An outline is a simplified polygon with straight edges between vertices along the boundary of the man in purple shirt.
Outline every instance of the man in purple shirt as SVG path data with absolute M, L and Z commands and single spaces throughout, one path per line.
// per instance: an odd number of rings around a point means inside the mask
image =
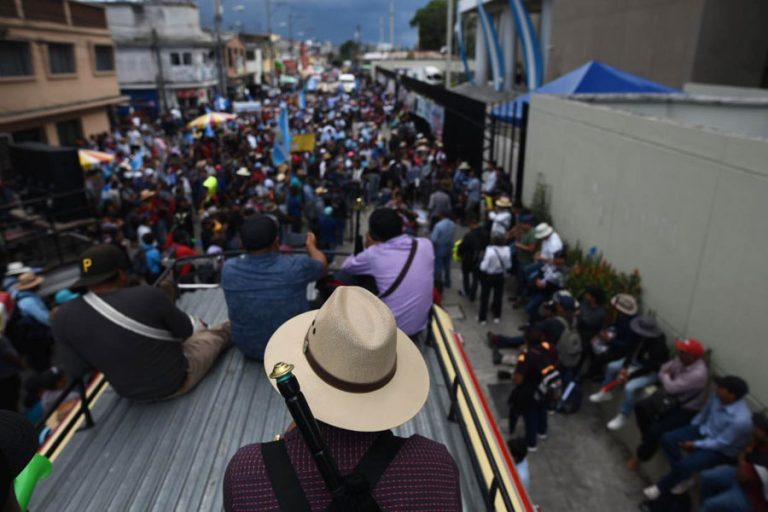
M 434 283 L 434 251 L 431 241 L 425 238 L 414 238 L 403 234 L 403 221 L 394 209 L 380 208 L 373 212 L 369 218 L 369 228 L 366 241 L 366 249 L 359 254 L 348 257 L 341 267 L 342 272 L 355 276 L 368 275 L 374 277 L 379 293 L 379 298 L 390 307 L 395 317 L 398 327 L 411 337 L 418 334 L 426 328 L 430 309 L 432 304 L 432 291 Z M 410 266 L 399 284 L 394 290 L 390 290 L 407 263 L 413 244 L 416 244 L 415 252 Z

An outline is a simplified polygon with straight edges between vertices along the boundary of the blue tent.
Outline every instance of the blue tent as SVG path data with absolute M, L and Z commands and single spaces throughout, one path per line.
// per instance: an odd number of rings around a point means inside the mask
M 627 93 L 679 93 L 679 90 L 667 87 L 619 70 L 598 61 L 592 60 L 579 68 L 556 79 L 542 86 L 534 92 L 538 94 L 566 94 Z M 492 115 L 495 119 L 505 122 L 519 122 L 522 116 L 522 105 L 530 101 L 530 94 L 525 94 L 508 103 L 497 106 L 493 110 Z

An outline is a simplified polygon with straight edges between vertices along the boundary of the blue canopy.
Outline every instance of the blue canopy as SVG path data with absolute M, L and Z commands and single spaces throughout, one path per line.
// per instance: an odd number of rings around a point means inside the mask
M 619 70 L 598 61 L 592 60 L 577 69 L 543 85 L 534 92 L 538 94 L 573 94 L 620 93 L 676 93 L 680 91 Z M 522 105 L 530 101 L 530 94 L 525 94 L 508 103 L 497 106 L 493 110 L 492 115 L 495 119 L 505 122 L 519 122 L 522 116 Z

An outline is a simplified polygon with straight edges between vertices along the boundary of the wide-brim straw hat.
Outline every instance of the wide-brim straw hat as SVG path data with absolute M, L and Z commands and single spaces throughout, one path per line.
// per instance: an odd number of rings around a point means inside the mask
M 426 364 L 419 350 L 407 335 L 397 327 L 392 311 L 379 299 L 363 288 L 348 286 L 337 288 L 321 309 L 299 315 L 285 322 L 272 336 L 266 348 L 264 364 L 268 375 L 276 364 L 282 362 L 294 365 L 293 373 L 297 378 L 309 405 L 317 420 L 339 428 L 362 432 L 373 432 L 387 430 L 405 423 L 417 414 L 427 399 L 430 383 Z
M 467 170 L 471 169 L 471 167 L 468 162 L 464 161 L 462 161 L 459 166 L 458 169 L 461 170 Z
M 509 208 L 513 205 L 512 204 L 509 198 L 505 196 L 502 197 L 495 201 L 495 206 L 499 208 Z
M 236 172 L 237 175 L 240 176 L 245 177 L 249 177 L 250 175 L 250 173 L 247 168 L 243 167 L 240 167 Z
M 611 298 L 610 303 L 617 311 L 627 315 L 635 315 L 639 312 L 639 307 L 636 299 L 632 295 L 624 293 L 620 293 Z
M 539 223 L 535 228 L 534 235 L 536 239 L 542 239 L 546 238 L 552 234 L 555 230 L 549 224 L 545 223 Z
M 19 275 L 17 282 L 15 286 L 20 291 L 32 289 L 38 286 L 44 282 L 44 278 L 28 271 Z
M 143 201 L 151 198 L 155 196 L 157 192 L 153 191 L 147 190 L 146 189 L 141 191 L 140 196 L 140 200 Z
M 25 273 L 32 272 L 32 269 L 24 264 L 23 262 L 18 261 L 12 262 L 7 265 L 5 275 L 8 276 L 14 276 L 19 275 Z

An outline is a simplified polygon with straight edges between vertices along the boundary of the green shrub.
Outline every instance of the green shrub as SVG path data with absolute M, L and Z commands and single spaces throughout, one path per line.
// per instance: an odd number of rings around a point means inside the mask
M 596 285 L 604 289 L 607 299 L 619 293 L 627 293 L 633 296 L 641 303 L 642 291 L 641 277 L 637 268 L 630 274 L 617 271 L 610 262 L 606 261 L 601 253 L 594 248 L 585 254 L 577 243 L 574 247 L 568 249 L 567 260 L 570 267 L 566 285 L 574 296 L 579 297 L 585 291 L 588 286 Z

